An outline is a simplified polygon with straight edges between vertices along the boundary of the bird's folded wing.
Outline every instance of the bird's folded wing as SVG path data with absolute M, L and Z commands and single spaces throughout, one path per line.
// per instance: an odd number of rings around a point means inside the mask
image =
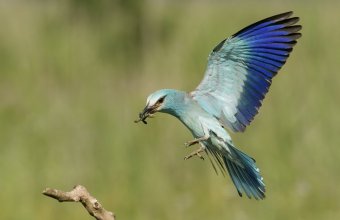
M 215 116 L 225 125 L 234 131 L 244 131 L 246 127 L 252 121 L 258 110 L 271 84 L 272 79 L 284 64 L 301 34 L 297 32 L 303 28 L 299 25 L 294 25 L 299 21 L 299 17 L 291 17 L 293 12 L 287 12 L 257 22 L 243 29 L 232 36 L 224 40 L 215 47 L 209 56 L 208 63 L 204 78 L 196 89 L 191 94 L 194 99 L 208 112 Z

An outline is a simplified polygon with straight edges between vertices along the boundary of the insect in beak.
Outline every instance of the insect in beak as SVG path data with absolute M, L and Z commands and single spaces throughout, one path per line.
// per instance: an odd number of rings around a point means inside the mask
M 140 114 L 139 112 L 139 119 L 138 119 L 133 122 L 137 123 L 141 121 L 145 124 L 147 124 L 147 123 L 146 119 L 150 117 L 150 118 L 154 117 L 155 109 L 154 107 L 150 107 L 146 106 Z

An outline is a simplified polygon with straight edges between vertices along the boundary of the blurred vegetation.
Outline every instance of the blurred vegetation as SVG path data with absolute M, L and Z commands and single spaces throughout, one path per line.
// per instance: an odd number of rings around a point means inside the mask
M 0 1 L 0 202 L 1 206 L 0 219 L 91 219 L 83 209 L 72 204 L 59 204 L 41 195 L 41 191 L 48 186 L 68 190 L 75 184 L 82 183 L 110 210 L 115 211 L 119 219 L 149 220 L 154 219 L 253 219 L 340 219 L 340 183 L 339 88 L 340 83 L 339 64 L 340 56 L 339 1 L 201 1 L 158 1 L 154 0 L 134 1 L 63 0 L 57 1 Z M 144 105 L 147 94 L 160 88 L 175 88 L 189 91 L 193 89 L 202 78 L 208 53 L 221 40 L 254 21 L 292 9 L 301 19 L 303 35 L 287 63 L 275 80 L 259 114 L 245 133 L 232 135 L 236 144 L 250 155 L 256 158 L 267 185 L 267 198 L 260 202 L 239 197 L 229 178 L 216 175 L 208 162 L 195 159 L 184 161 L 183 157 L 192 149 L 185 149 L 183 143 L 191 138 L 191 134 L 174 118 L 160 114 L 146 126 L 132 123 Z

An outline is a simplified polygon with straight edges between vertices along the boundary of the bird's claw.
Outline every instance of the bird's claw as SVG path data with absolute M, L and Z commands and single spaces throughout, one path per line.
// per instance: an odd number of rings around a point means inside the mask
M 204 160 L 204 158 L 200 153 L 204 151 L 204 149 L 202 148 L 197 149 L 196 151 L 194 151 L 188 155 L 184 157 L 184 160 L 187 160 L 194 156 L 198 156 L 200 159 Z
M 190 147 L 191 146 L 199 143 L 203 141 L 205 141 L 210 137 L 208 136 L 204 136 L 202 137 L 196 138 L 193 140 L 189 141 L 184 144 L 186 147 Z

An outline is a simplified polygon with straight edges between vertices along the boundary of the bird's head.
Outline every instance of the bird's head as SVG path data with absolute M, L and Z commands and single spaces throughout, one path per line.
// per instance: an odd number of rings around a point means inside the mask
M 155 92 L 149 95 L 147 99 L 146 105 L 142 112 L 140 113 L 139 114 L 139 119 L 135 121 L 136 123 L 140 121 L 141 121 L 145 124 L 147 124 L 146 119 L 151 116 L 157 112 L 167 112 L 173 108 L 174 104 L 175 101 L 176 103 L 176 98 L 180 92 L 175 90 L 167 89 L 163 89 Z

